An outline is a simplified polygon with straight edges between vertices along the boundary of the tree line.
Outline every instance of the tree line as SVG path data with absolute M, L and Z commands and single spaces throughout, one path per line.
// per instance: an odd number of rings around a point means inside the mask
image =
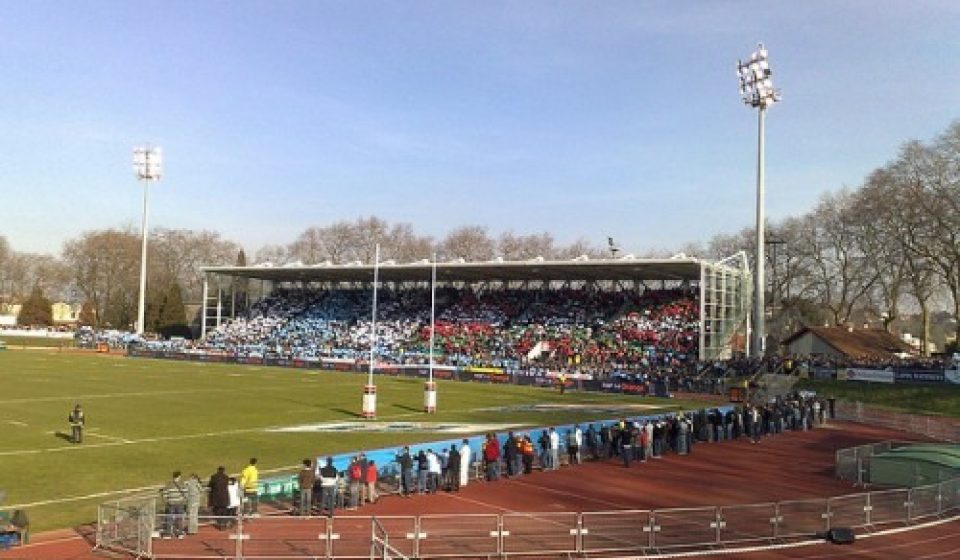
M 928 339 L 931 314 L 939 308 L 950 308 L 954 335 L 960 334 L 960 192 L 960 125 L 959 121 L 928 142 L 914 140 L 905 143 L 893 159 L 871 172 L 858 186 L 824 194 L 812 210 L 766 224 L 768 296 L 772 309 L 771 333 L 777 338 L 804 324 L 846 324 L 872 319 L 887 329 L 913 311 L 921 317 L 919 331 L 924 342 Z M 259 247 L 249 264 L 373 263 L 375 245 L 381 245 L 380 261 L 411 262 L 426 259 L 477 261 L 574 258 L 584 254 L 594 259 L 617 254 L 583 239 L 567 244 L 558 243 L 550 233 L 518 234 L 510 231 L 494 234 L 482 225 L 464 225 L 438 239 L 417 233 L 410 223 L 393 223 L 371 216 L 308 227 L 289 243 Z M 91 230 L 65 242 L 60 256 L 17 252 L 0 235 L 0 304 L 25 301 L 35 290 L 50 299 L 84 303 L 86 319 L 96 325 L 129 326 L 136 316 L 140 254 L 139 232 L 128 229 Z M 175 319 L 168 316 L 177 301 L 200 302 L 202 286 L 199 266 L 246 264 L 248 259 L 240 246 L 215 232 L 156 228 L 150 234 L 147 323 L 157 329 Z M 737 233 L 716 235 L 710 242 L 679 248 L 686 254 L 720 259 L 742 250 L 754 255 L 754 230 L 749 227 Z M 663 251 L 646 256 L 666 256 L 674 251 Z

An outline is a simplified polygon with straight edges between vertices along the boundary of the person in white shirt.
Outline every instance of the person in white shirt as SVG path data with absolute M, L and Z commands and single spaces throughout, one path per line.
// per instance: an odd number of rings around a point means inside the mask
M 231 477 L 229 481 L 228 490 L 229 501 L 228 504 L 228 514 L 233 517 L 236 517 L 242 502 L 242 497 L 243 493 L 238 481 L 235 477 Z M 230 525 L 234 525 L 235 521 L 231 521 Z
M 441 468 L 439 459 L 432 449 L 427 449 L 428 474 L 427 493 L 436 493 L 439 486 L 439 482 L 441 473 Z
M 467 439 L 464 439 L 459 450 L 460 456 L 460 487 L 466 486 L 469 480 L 469 475 L 472 464 L 472 453 Z
M 559 435 L 553 427 L 550 427 L 549 431 L 550 443 L 551 469 L 555 470 L 559 469 L 559 449 L 560 445 L 559 440 Z
M 578 423 L 575 427 L 574 435 L 575 433 L 576 451 L 576 463 L 579 464 L 582 462 L 583 436 L 583 433 L 581 428 Z

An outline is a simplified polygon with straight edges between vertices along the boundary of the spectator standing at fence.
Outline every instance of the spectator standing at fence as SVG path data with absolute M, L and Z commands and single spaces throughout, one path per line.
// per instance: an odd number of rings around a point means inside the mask
M 493 433 L 488 433 L 483 448 L 483 455 L 486 473 L 486 481 L 493 481 L 499 478 L 500 447 L 496 438 Z
M 549 427 L 550 454 L 550 466 L 551 470 L 555 470 L 559 469 L 559 456 L 560 440 L 559 435 L 553 427 Z
M 374 460 L 368 460 L 366 466 L 366 475 L 365 477 L 367 489 L 367 498 L 369 503 L 373 504 L 377 503 L 379 496 L 376 487 L 378 476 L 377 467 Z
M 203 490 L 202 484 L 197 474 L 193 473 L 186 481 L 187 495 L 187 501 L 186 505 L 187 513 L 187 534 L 193 535 L 198 533 L 200 503 Z
M 312 462 L 309 458 L 305 458 L 302 463 L 302 467 L 298 474 L 299 500 L 298 512 L 300 516 L 309 516 L 312 508 L 312 499 L 313 487 L 316 481 L 316 475 L 313 467 Z
M 351 461 L 347 471 L 349 487 L 349 506 L 351 509 L 359 507 L 361 480 L 363 475 L 358 456 L 354 456 Z
M 749 417 L 750 436 L 752 443 L 757 444 L 760 440 L 760 434 L 762 427 L 761 423 L 762 421 L 762 416 L 757 407 L 752 407 L 748 413 Z
M 518 474 L 516 471 L 517 448 L 514 433 L 510 431 L 503 445 L 503 458 L 506 465 L 506 476 L 509 477 Z
M 413 492 L 413 458 L 410 453 L 409 447 L 406 445 L 396 457 L 396 461 L 400 469 L 400 494 L 404 497 L 409 497 Z
M 440 469 L 441 473 L 437 488 L 448 489 L 450 488 L 450 477 L 449 454 L 449 450 L 442 447 L 437 455 L 440 465 Z
M 613 455 L 611 447 L 611 431 L 609 425 L 605 424 L 602 424 L 599 431 L 600 444 L 600 448 L 602 451 L 602 456 L 605 458 L 611 458 Z
M 633 436 L 632 430 L 630 428 L 629 423 L 625 423 L 623 429 L 622 427 L 620 435 L 621 451 L 621 457 L 623 461 L 624 467 L 629 467 L 632 456 Z
M 598 435 L 594 425 L 590 424 L 585 434 L 585 443 L 587 450 L 590 455 L 591 460 L 596 460 L 599 458 L 598 449 Z
M 538 438 L 538 442 L 540 453 L 540 458 L 539 456 L 541 470 L 550 470 L 550 438 L 547 430 L 542 430 Z
M 321 495 L 321 500 L 322 506 L 321 515 L 325 512 L 328 517 L 333 517 L 335 506 L 337 488 L 339 480 L 339 475 L 336 468 L 334 467 L 332 458 L 327 458 L 326 465 L 320 469 Z
M 244 497 L 244 509 L 245 514 L 253 516 L 258 516 L 258 482 L 259 474 L 256 466 L 257 462 L 257 458 L 250 458 L 249 464 L 245 467 L 241 473 L 241 485 Z
M 172 478 L 161 490 L 161 497 L 165 505 L 165 509 L 163 538 L 183 538 L 184 534 L 183 523 L 183 519 L 187 501 L 187 492 L 186 485 L 181 481 L 181 471 L 173 471 Z
M 425 449 L 421 449 L 417 454 L 416 458 L 417 466 L 417 492 L 420 494 L 425 494 L 427 487 L 427 480 L 429 472 L 429 467 Z
M 230 507 L 229 478 L 226 474 L 224 466 L 219 466 L 217 470 L 210 478 L 208 483 L 209 491 L 208 506 L 212 515 L 216 516 L 215 523 L 218 529 L 223 529 L 226 524 L 226 520 L 222 518 L 227 515 Z
M 640 434 L 639 443 L 642 447 L 641 462 L 646 462 L 646 460 L 652 457 L 653 451 L 652 439 L 653 437 L 653 426 L 649 420 L 645 420 L 643 425 L 640 429 Z
M 438 455 L 431 449 L 427 449 L 427 456 L 428 475 L 427 484 L 427 491 L 430 493 L 436 493 L 440 486 L 440 479 L 442 470 L 440 461 Z
M 460 454 L 460 479 L 459 484 L 461 488 L 467 485 L 469 481 L 469 475 L 472 464 L 473 457 L 472 456 L 472 451 L 469 445 L 469 441 L 467 439 L 463 439 L 459 452 Z
M 68 416 L 68 421 L 71 428 L 71 443 L 78 444 L 82 443 L 82 434 L 86 418 L 80 404 L 76 404 L 75 407 Z
M 447 475 L 448 473 L 447 488 L 451 491 L 459 491 L 461 466 L 460 468 L 461 456 L 455 445 L 451 445 L 448 455 L 448 464 Z
M 230 520 L 230 525 L 236 523 L 235 519 L 239 515 L 243 494 L 242 488 L 238 480 L 234 477 L 230 477 L 228 484 L 228 493 L 229 499 L 227 513 L 230 517 L 234 518 Z
M 532 471 L 535 454 L 534 446 L 529 434 L 522 436 L 521 445 L 521 452 L 524 474 L 530 474 Z
M 362 450 L 358 456 L 358 461 L 361 469 L 360 488 L 360 505 L 361 505 L 369 500 L 367 492 L 367 483 L 366 479 L 368 459 L 366 458 L 365 454 Z

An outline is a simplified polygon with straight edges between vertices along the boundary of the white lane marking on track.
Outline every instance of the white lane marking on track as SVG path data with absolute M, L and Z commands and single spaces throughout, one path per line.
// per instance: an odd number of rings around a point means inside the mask
M 28 427 L 28 424 L 27 424 L 23 422 L 12 420 L 7 420 L 6 423 L 17 426 L 22 427 Z

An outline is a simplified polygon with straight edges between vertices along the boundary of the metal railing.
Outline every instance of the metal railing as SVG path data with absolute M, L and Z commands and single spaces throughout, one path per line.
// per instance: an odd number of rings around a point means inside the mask
M 154 537 L 141 555 L 159 559 L 190 558 L 283 559 L 322 558 L 386 559 L 419 558 L 502 558 L 527 555 L 564 557 L 616 553 L 652 554 L 700 549 L 722 545 L 759 544 L 809 538 L 838 526 L 869 530 L 877 526 L 904 525 L 960 514 L 960 478 L 908 489 L 882 490 L 834 497 L 727 506 L 567 513 L 452 514 L 448 515 L 299 517 L 283 516 L 220 518 L 221 530 L 203 526 L 216 524 L 218 518 L 200 517 L 200 533 L 179 540 Z M 150 520 L 151 525 L 162 528 L 168 520 L 161 514 Z
M 390 545 L 388 533 L 376 516 L 371 518 L 371 539 L 370 560 L 407 560 L 409 557 Z
M 896 412 L 874 407 L 867 406 L 860 402 L 841 402 L 836 403 L 834 417 L 839 420 L 851 421 L 906 432 L 923 435 L 935 440 L 956 443 L 960 442 L 960 420 L 955 418 L 920 415 Z

